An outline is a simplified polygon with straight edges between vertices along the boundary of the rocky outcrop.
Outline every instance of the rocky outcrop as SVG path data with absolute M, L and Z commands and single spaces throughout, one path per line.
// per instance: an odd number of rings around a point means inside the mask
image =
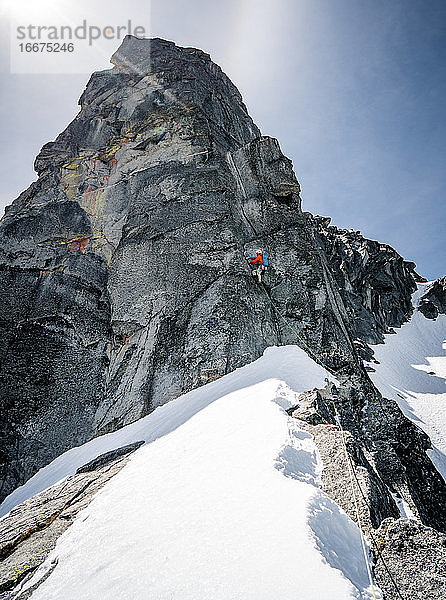
M 395 250 L 388 245 L 364 238 L 359 231 L 340 229 L 330 224 L 331 219 L 317 216 L 314 220 L 328 260 L 348 314 L 350 327 L 359 351 L 363 358 L 370 360 L 372 354 L 367 344 L 384 343 L 384 334 L 395 327 L 399 327 L 410 318 L 413 311 L 411 296 L 416 289 L 416 281 L 425 281 L 415 271 L 416 264 L 404 260 Z
M 383 522 L 377 536 L 379 543 L 379 549 L 375 569 L 382 590 L 387 600 L 399 600 L 409 598 L 425 598 L 431 600 L 442 600 L 446 594 L 446 536 L 413 520 L 400 519 L 396 521 L 388 520 Z
M 327 423 L 312 423 L 305 418 L 299 423 L 300 427 L 312 435 L 321 457 L 324 466 L 322 474 L 322 486 L 324 491 L 357 523 L 356 508 L 358 508 L 361 524 L 368 536 L 387 518 L 398 518 L 399 513 L 381 478 L 366 457 L 363 448 L 349 432 L 341 431 L 338 425 Z M 303 418 L 294 411 L 293 416 L 299 419 Z M 352 494 L 352 484 L 354 493 Z
M 383 481 L 391 492 L 404 499 L 414 513 L 424 524 L 446 532 L 446 513 L 443 509 L 446 502 L 446 487 L 443 479 L 433 466 L 425 451 L 432 447 L 428 436 L 404 416 L 395 402 L 378 395 L 370 396 L 370 401 L 365 409 L 362 424 L 366 453 Z M 359 439 L 360 435 L 356 433 L 355 440 Z
M 355 522 L 359 521 L 369 541 L 374 561 L 374 572 L 377 583 L 386 600 L 404 600 L 410 597 L 439 599 L 443 598 L 446 588 L 444 569 L 446 543 L 444 534 L 424 525 L 421 521 L 435 522 L 436 503 L 429 500 L 429 494 L 436 498 L 441 489 L 441 480 L 424 478 L 423 465 L 429 462 L 422 448 L 410 448 L 412 441 L 419 439 L 414 426 L 408 426 L 407 420 L 396 414 L 394 423 L 391 415 L 392 407 L 383 405 L 387 400 L 381 399 L 381 425 L 372 444 L 363 436 L 340 430 L 330 409 L 330 397 L 325 390 L 315 390 L 299 395 L 298 405 L 288 412 L 300 421 L 299 426 L 313 436 L 324 466 L 322 474 L 322 488 Z M 402 519 L 392 497 L 387 496 L 390 489 L 394 498 L 403 498 L 414 516 L 412 520 Z M 367 421 L 374 412 L 373 407 L 371 411 L 367 410 L 364 429 L 367 430 Z M 436 523 L 439 528 L 445 527 L 441 517 Z M 429 446 L 428 439 L 424 436 L 425 449 Z M 406 450 L 406 460 L 401 451 L 404 446 Z M 437 484 L 435 491 L 429 486 Z M 428 516 L 425 510 L 432 511 Z
M 325 390 L 318 390 L 316 389 L 311 391 L 300 394 L 298 398 L 299 402 L 295 407 L 287 411 L 290 416 L 306 422 L 312 425 L 325 424 L 335 424 L 336 421 L 331 404 L 331 398 L 329 392 Z
M 25 588 L 21 594 L 17 586 L 23 588 L 55 546 L 58 538 L 71 524 L 78 513 L 88 505 L 96 493 L 116 474 L 125 466 L 130 453 L 136 450 L 143 442 L 139 442 L 100 456 L 90 463 L 79 469 L 76 474 L 38 494 L 11 511 L 0 523 L 0 600 L 8 600 L 16 597 L 24 600 L 30 596 L 34 588 Z
M 420 312 L 422 312 L 425 317 L 431 319 L 436 319 L 439 314 L 446 314 L 446 276 L 435 281 L 430 287 L 427 293 L 422 296 L 417 307 Z
M 187 384 L 177 380 L 179 374 L 172 372 L 170 386 L 163 382 L 180 343 L 166 351 L 198 297 L 217 298 L 221 286 L 233 287 L 221 278 L 227 260 L 233 260 L 236 244 L 227 225 L 231 216 L 220 166 L 227 165 L 226 152 L 259 137 L 259 132 L 247 114 L 237 89 L 203 51 L 182 49 L 161 40 L 145 43 L 129 37 L 114 57 L 115 69 L 94 74 L 80 100 L 81 112 L 58 138 L 44 147 L 34 163 L 40 178 L 9 207 L 0 227 L 1 329 L 2 449 L 1 498 L 60 453 L 102 431 L 113 429 L 142 415 L 183 390 L 226 371 L 223 351 L 203 362 L 195 356 L 196 367 Z M 240 353 L 246 363 L 252 355 L 246 344 Z M 150 45 L 150 74 L 144 71 Z M 218 148 L 219 160 L 207 161 Z M 273 160 L 279 151 L 277 145 L 271 148 Z M 141 74 L 128 66 L 138 63 Z M 195 352 L 191 339 L 189 356 Z M 152 382 L 156 368 L 160 377 Z

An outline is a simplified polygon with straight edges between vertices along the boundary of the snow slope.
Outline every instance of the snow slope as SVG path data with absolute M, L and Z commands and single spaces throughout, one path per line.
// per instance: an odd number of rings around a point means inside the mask
M 280 378 L 298 393 L 317 387 L 324 387 L 324 376 L 326 372 L 314 362 L 297 346 L 269 347 L 260 359 L 223 377 L 217 381 L 195 390 L 158 408 L 151 414 L 113 433 L 96 438 L 85 444 L 68 451 L 43 468 L 22 486 L 18 488 L 7 497 L 0 506 L 0 517 L 9 512 L 12 508 L 68 476 L 74 474 L 76 470 L 101 454 L 140 440 L 151 442 L 175 429 L 205 407 L 224 395 L 270 378 Z
M 397 330 L 396 334 L 385 335 L 385 344 L 372 346 L 376 358 L 380 364 L 368 363 L 377 371 L 369 373 L 373 382 L 384 396 L 395 400 L 405 415 L 430 436 L 434 448 L 428 451 L 430 458 L 446 481 L 446 315 L 439 315 L 435 321 L 425 318 L 419 311 L 415 311 L 410 321 Z M 415 306 L 421 296 L 426 293 L 429 284 L 419 284 L 418 290 L 412 298 Z
M 33 483 L 21 488 L 23 497 L 63 473 L 67 474 L 94 454 L 142 438 L 148 442 L 132 455 L 128 463 L 96 496 L 59 540 L 55 549 L 25 588 L 50 572 L 52 563 L 58 565 L 32 595 L 32 600 L 106 600 L 140 600 L 151 597 L 160 600 L 285 600 L 299 598 L 310 600 L 368 600 L 372 597 L 358 527 L 318 488 L 322 466 L 313 440 L 284 410 L 295 404 L 297 393 L 322 385 L 325 372 L 297 347 L 270 348 L 261 359 L 221 379 L 172 401 L 138 422 L 66 454 L 37 474 Z M 375 587 L 376 598 L 383 597 Z

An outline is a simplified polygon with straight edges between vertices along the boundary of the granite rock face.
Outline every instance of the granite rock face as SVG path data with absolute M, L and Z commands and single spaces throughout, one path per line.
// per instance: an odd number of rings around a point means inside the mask
M 377 534 L 379 542 L 379 555 L 376 562 L 375 572 L 379 580 L 381 588 L 388 600 L 407 598 L 423 598 L 431 600 L 441 600 L 446 597 L 446 536 L 413 520 L 401 519 L 394 521 L 389 519 L 383 522 Z
M 382 398 L 371 382 L 361 360 L 373 356 L 367 344 L 383 341 L 383 334 L 407 321 L 413 312 L 411 296 L 419 279 L 413 263 L 406 262 L 390 247 L 329 225 L 331 220 L 302 211 L 299 185 L 290 160 L 283 155 L 277 140 L 262 135 L 249 116 L 237 89 L 204 52 L 157 39 L 144 41 L 128 36 L 112 59 L 113 69 L 93 74 L 80 100 L 80 113 L 58 138 L 43 147 L 34 164 L 40 178 L 15 200 L 0 223 L 1 383 L 1 499 L 63 451 L 134 421 L 181 394 L 224 375 L 258 358 L 269 345 L 297 344 L 336 375 L 338 383 L 334 390 L 310 390 L 302 395 L 292 415 L 306 423 L 334 470 L 326 472 L 327 491 L 350 514 L 353 509 L 345 494 L 345 460 L 334 451 L 339 442 L 338 421 L 346 431 L 349 460 L 368 495 L 360 509 L 369 532 L 399 515 L 392 493 L 401 495 L 424 526 L 446 529 L 446 486 L 425 453 L 430 446 L 428 437 L 404 417 L 394 402 Z M 262 285 L 257 284 L 244 257 L 266 248 L 273 260 Z M 444 281 L 434 285 L 421 304 L 430 315 L 444 311 Z M 103 458 L 75 477 L 88 477 L 88 469 L 103 465 Z

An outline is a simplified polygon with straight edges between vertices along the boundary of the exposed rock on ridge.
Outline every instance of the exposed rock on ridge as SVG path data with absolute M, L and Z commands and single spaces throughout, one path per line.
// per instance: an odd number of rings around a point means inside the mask
M 446 314 L 446 276 L 435 281 L 427 292 L 420 300 L 418 306 L 418 310 L 421 311 L 426 318 L 436 319 L 439 314 Z
M 348 313 L 349 321 L 355 340 L 366 342 L 359 345 L 363 358 L 370 359 L 371 355 L 370 349 L 365 344 L 384 343 L 384 334 L 394 327 L 400 327 L 412 313 L 411 295 L 416 289 L 416 282 L 423 280 L 415 271 L 415 263 L 405 261 L 395 250 L 386 244 L 364 238 L 358 231 L 342 230 L 330 225 L 330 218 L 315 217 L 318 232 Z
M 0 600 L 8 600 L 14 597 L 23 600 L 31 595 L 33 587 L 18 594 L 17 586 L 22 585 L 30 578 L 55 546 L 58 538 L 71 524 L 78 513 L 89 504 L 95 494 L 116 474 L 124 467 L 128 459 L 128 455 L 140 446 L 141 442 L 112 451 L 99 457 L 92 463 L 80 468 L 76 474 L 51 487 L 12 510 L 9 516 L 0 522 Z

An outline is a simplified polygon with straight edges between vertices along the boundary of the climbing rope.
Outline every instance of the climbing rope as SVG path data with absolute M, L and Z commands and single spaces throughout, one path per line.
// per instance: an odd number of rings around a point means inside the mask
M 355 508 L 357 522 L 360 533 L 362 549 L 369 579 L 374 600 L 377 600 L 375 592 L 372 574 L 370 563 L 366 547 L 365 538 L 362 525 L 358 501 L 354 485 L 353 468 L 350 458 L 345 437 L 345 432 L 341 424 L 338 411 L 334 401 L 334 398 L 330 379 L 328 379 L 328 388 L 335 414 L 335 416 L 341 435 L 345 455 L 347 461 L 350 478 L 351 490 Z M 328 371 L 322 362 L 322 366 L 328 375 Z
M 261 287 L 269 301 L 277 313 L 286 324 L 289 329 L 293 332 L 303 348 L 305 348 L 309 355 L 313 357 L 317 363 L 321 365 L 327 374 L 327 380 L 328 388 L 338 428 L 341 433 L 344 451 L 348 465 L 352 495 L 357 521 L 358 528 L 360 532 L 362 550 L 372 593 L 374 600 L 377 600 L 372 574 L 372 570 L 369 559 L 360 515 L 359 506 L 354 484 L 355 481 L 366 504 L 369 509 L 371 508 L 368 502 L 356 475 L 352 461 L 348 451 L 345 435 L 345 431 L 342 426 L 337 408 L 335 403 L 331 380 L 329 378 L 331 374 L 326 365 L 309 347 L 292 324 L 286 318 L 269 295 L 264 284 L 262 282 Z M 398 587 L 385 561 L 374 537 L 370 531 L 370 536 L 374 545 L 390 579 L 397 592 L 401 600 L 405 600 Z M 329 356 L 334 353 L 328 353 Z
M 382 552 L 374 536 L 370 530 L 369 535 L 372 541 L 372 543 L 375 549 L 377 559 L 381 559 L 381 561 L 400 599 L 401 600 L 405 600 L 405 599 L 398 587 L 387 564 L 382 555 Z M 369 502 L 364 492 L 355 472 L 353 463 L 350 454 L 347 453 L 348 462 L 350 467 L 350 472 L 353 476 L 355 480 L 364 502 L 370 511 L 372 510 Z

